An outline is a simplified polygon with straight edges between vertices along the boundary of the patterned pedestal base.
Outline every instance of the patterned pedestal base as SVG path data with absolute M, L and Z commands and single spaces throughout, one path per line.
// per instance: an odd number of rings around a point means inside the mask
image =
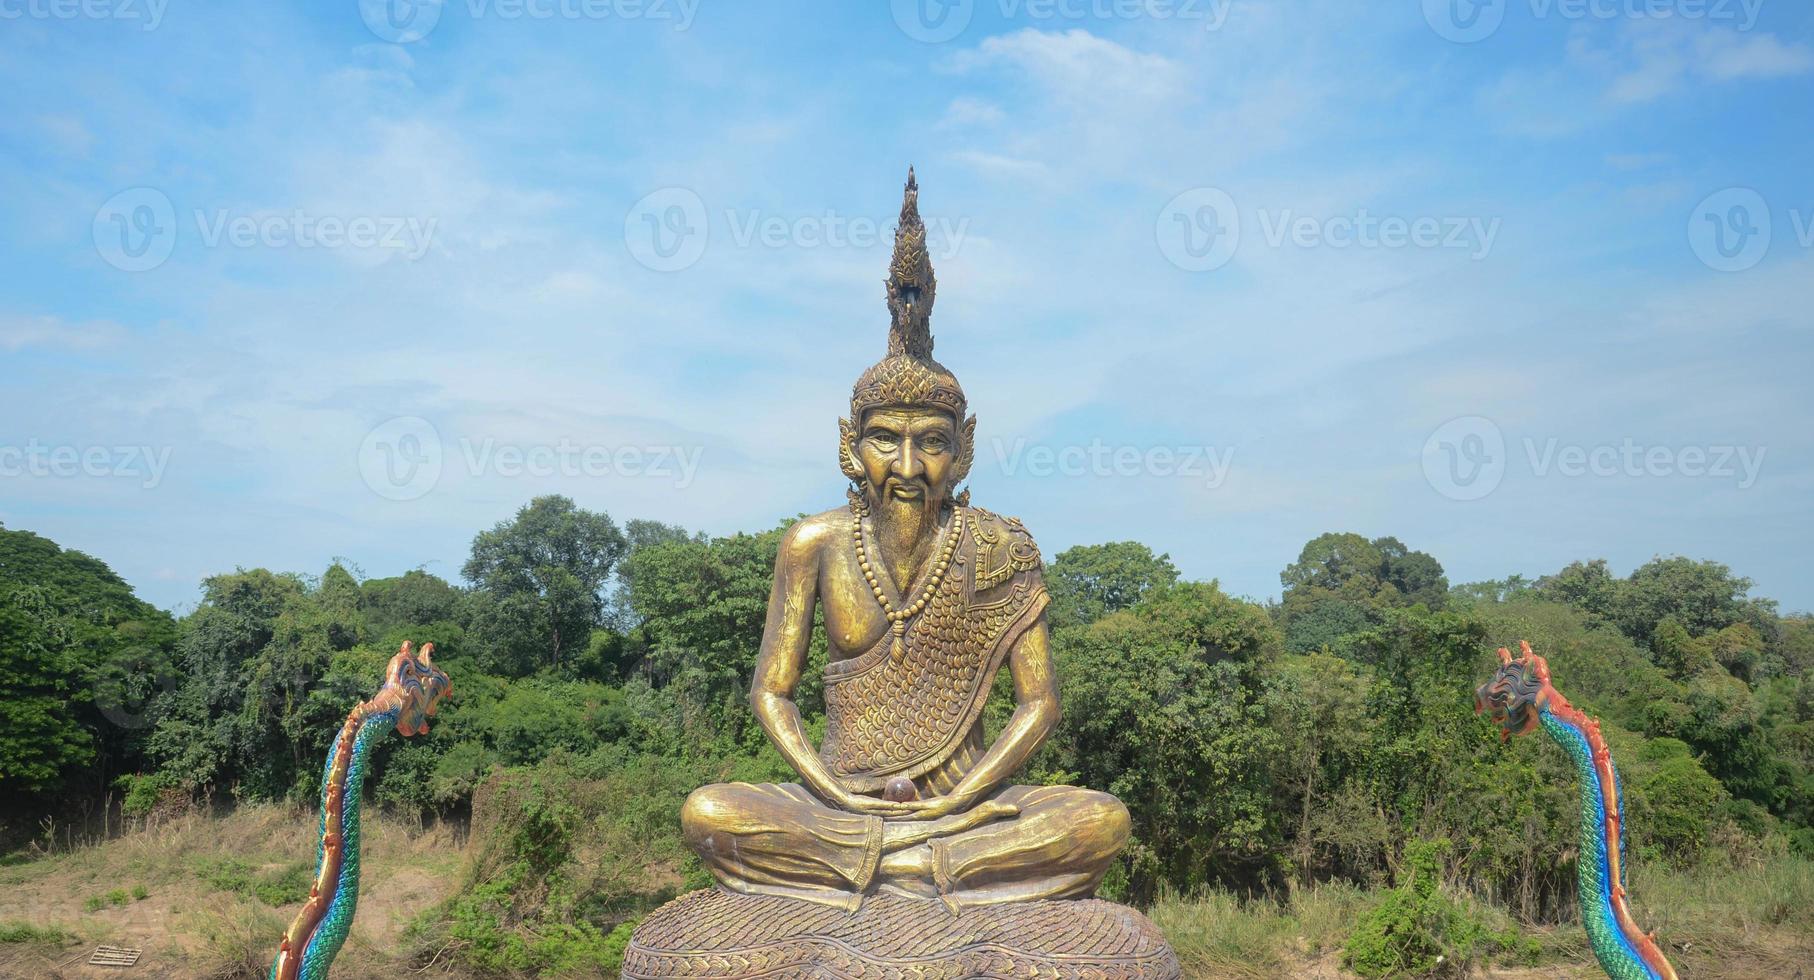
M 737 895 L 714 888 L 690 893 L 656 910 L 637 928 L 624 957 L 625 980 L 808 980 L 972 980 L 976 978 L 1039 978 L 1043 980 L 1178 980 L 1179 962 L 1159 931 L 1139 912 L 1101 900 L 1046 901 L 975 908 L 954 916 L 940 903 L 885 896 L 871 896 L 854 916 L 829 907 L 777 897 Z

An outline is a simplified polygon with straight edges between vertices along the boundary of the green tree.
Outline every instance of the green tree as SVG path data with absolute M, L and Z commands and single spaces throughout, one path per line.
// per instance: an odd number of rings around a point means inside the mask
M 1226 596 L 1215 583 L 1185 583 L 1157 593 L 1153 598 L 1084 627 L 1058 633 L 1055 652 L 1065 710 L 1056 743 L 1060 767 L 1086 784 L 1114 793 L 1126 803 L 1133 818 L 1130 889 L 1137 900 L 1149 900 L 1162 884 L 1184 891 L 1210 881 L 1249 885 L 1262 873 L 1278 832 L 1267 778 L 1279 737 L 1268 724 L 1260 664 L 1277 650 L 1277 636 L 1263 608 Z
M 7 692 L 0 700 L 0 790 L 35 793 L 55 786 L 67 771 L 90 762 L 95 750 L 93 733 L 77 724 L 74 699 L 86 693 L 80 689 L 83 672 L 78 652 L 67 633 L 57 628 L 47 595 L 38 590 L 15 586 L 0 599 L 0 687 Z
M 759 534 L 741 534 L 711 539 L 672 539 L 637 550 L 626 562 L 629 606 L 638 621 L 637 640 L 647 652 L 644 666 L 651 677 L 667 687 L 681 715 L 682 727 L 693 741 L 715 753 L 735 744 L 754 749 L 765 741 L 749 713 L 746 698 L 765 627 L 771 578 L 781 539 L 787 524 Z M 812 670 L 796 697 L 804 712 L 810 712 L 818 679 Z M 814 652 L 823 657 L 823 636 L 814 638 Z
M 1045 578 L 1051 598 L 1049 620 L 1054 628 L 1091 623 L 1111 613 L 1131 607 L 1153 592 L 1175 584 L 1180 574 L 1165 554 L 1156 554 L 1147 546 L 1137 542 L 1126 541 L 1092 545 L 1075 546 L 1059 554 L 1047 569 Z
M 1622 583 L 1612 574 L 1605 559 L 1595 559 L 1587 562 L 1574 562 L 1553 575 L 1541 577 L 1536 586 L 1539 595 L 1565 603 L 1600 621 L 1609 621 L 1619 600 Z
M 1612 617 L 1620 629 L 1639 643 L 1648 645 L 1655 628 L 1666 617 L 1673 616 L 1692 636 L 1717 631 L 1740 621 L 1771 622 L 1773 632 L 1774 602 L 1746 598 L 1753 581 L 1732 574 L 1729 567 L 1718 562 L 1699 561 L 1678 556 L 1654 559 L 1635 570 L 1616 595 Z
M 1421 604 L 1433 610 L 1443 609 L 1449 586 L 1444 570 L 1434 557 L 1421 551 L 1412 551 L 1396 538 L 1388 536 L 1375 539 L 1371 543 L 1379 552 L 1381 560 L 1379 576 L 1384 582 L 1391 585 L 1405 604 Z
M 420 569 L 413 569 L 400 576 L 365 581 L 359 585 L 358 605 L 368 632 L 364 639 L 374 642 L 386 638 L 398 629 L 456 620 L 460 614 L 463 599 L 460 590 L 439 577 Z
M 1377 544 L 1351 532 L 1329 532 L 1314 538 L 1303 547 L 1298 558 L 1281 573 L 1281 582 L 1286 592 L 1307 587 L 1313 587 L 1339 593 L 1353 584 L 1358 584 L 1362 595 L 1371 595 L 1377 592 L 1382 580 L 1384 556 Z
M 97 792 L 118 774 L 137 766 L 148 719 L 145 713 L 161 682 L 171 678 L 170 654 L 177 632 L 171 617 L 145 603 L 106 564 L 80 552 L 64 549 L 37 534 L 0 528 L 0 692 L 0 790 L 36 794 L 62 790 Z M 0 808 L 11 809 L 26 801 L 11 794 Z
M 1309 655 L 1280 657 L 1267 673 L 1267 719 L 1282 740 L 1272 783 L 1282 811 L 1293 815 L 1290 854 L 1304 878 L 1309 879 L 1313 866 L 1326 871 L 1340 867 L 1341 852 L 1357 842 L 1374 854 L 1383 843 L 1383 834 L 1359 843 L 1346 833 L 1365 821 L 1345 820 L 1325 828 L 1320 817 L 1338 811 L 1337 793 L 1360 769 L 1373 722 L 1367 715 L 1366 697 L 1369 678 L 1356 664 L 1335 656 L 1313 652 Z
M 1449 586 L 1441 565 L 1429 554 L 1411 550 L 1393 536 L 1370 540 L 1351 532 L 1329 532 L 1312 539 L 1280 576 L 1284 591 L 1276 612 L 1288 651 L 1339 650 L 1354 634 L 1382 623 L 1385 610 L 1418 605 L 1440 610 L 1446 602 Z
M 627 546 L 625 537 L 608 515 L 579 509 L 570 498 L 544 495 L 520 509 L 514 518 L 476 536 L 461 574 L 496 605 L 489 623 L 516 628 L 506 645 L 519 650 L 529 645 L 546 651 L 550 665 L 560 667 L 562 654 L 585 649 L 592 628 L 601 623 L 604 609 L 601 591 Z

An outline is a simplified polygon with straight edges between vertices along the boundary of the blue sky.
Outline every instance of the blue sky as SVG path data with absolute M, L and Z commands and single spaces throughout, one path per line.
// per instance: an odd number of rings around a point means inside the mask
M 1265 598 L 1305 540 L 1330 529 L 1394 535 L 1439 557 L 1454 581 L 1542 574 L 1578 558 L 1606 557 L 1621 574 L 1659 553 L 1722 560 L 1791 609 L 1812 609 L 1814 353 L 1814 9 L 1788 0 L 1393 0 L 1377 3 L 1025 0 L 733 4 L 722 0 L 384 0 L 252 5 L 164 0 L 0 0 L 0 521 L 103 557 L 155 603 L 186 608 L 204 576 L 243 565 L 317 573 L 338 556 L 377 576 L 420 566 L 454 578 L 472 536 L 540 493 L 566 493 L 587 507 L 725 534 L 841 503 L 834 425 L 857 373 L 881 353 L 886 321 L 880 284 L 905 167 L 916 165 L 941 286 L 934 321 L 939 357 L 962 378 L 979 419 L 975 501 L 1025 520 L 1049 555 L 1073 544 L 1133 538 L 1170 553 L 1185 574 Z

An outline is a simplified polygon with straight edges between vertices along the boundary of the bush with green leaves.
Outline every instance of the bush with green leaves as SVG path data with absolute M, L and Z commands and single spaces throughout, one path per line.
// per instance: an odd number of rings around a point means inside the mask
M 1343 949 L 1343 963 L 1365 978 L 1467 977 L 1479 961 L 1497 953 L 1528 959 L 1537 948 L 1513 931 L 1493 932 L 1470 904 L 1444 894 L 1441 888 L 1443 860 L 1452 848 L 1449 839 L 1419 840 L 1407 846 L 1397 886 L 1383 894 L 1381 901 L 1360 919 Z

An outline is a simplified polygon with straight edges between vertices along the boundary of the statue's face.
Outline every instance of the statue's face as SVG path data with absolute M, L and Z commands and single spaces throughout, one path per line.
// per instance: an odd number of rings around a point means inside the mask
M 960 451 L 958 429 L 951 415 L 935 408 L 885 407 L 867 411 L 856 439 L 856 456 L 872 501 L 879 503 L 894 502 L 932 508 L 943 503 L 957 477 Z

